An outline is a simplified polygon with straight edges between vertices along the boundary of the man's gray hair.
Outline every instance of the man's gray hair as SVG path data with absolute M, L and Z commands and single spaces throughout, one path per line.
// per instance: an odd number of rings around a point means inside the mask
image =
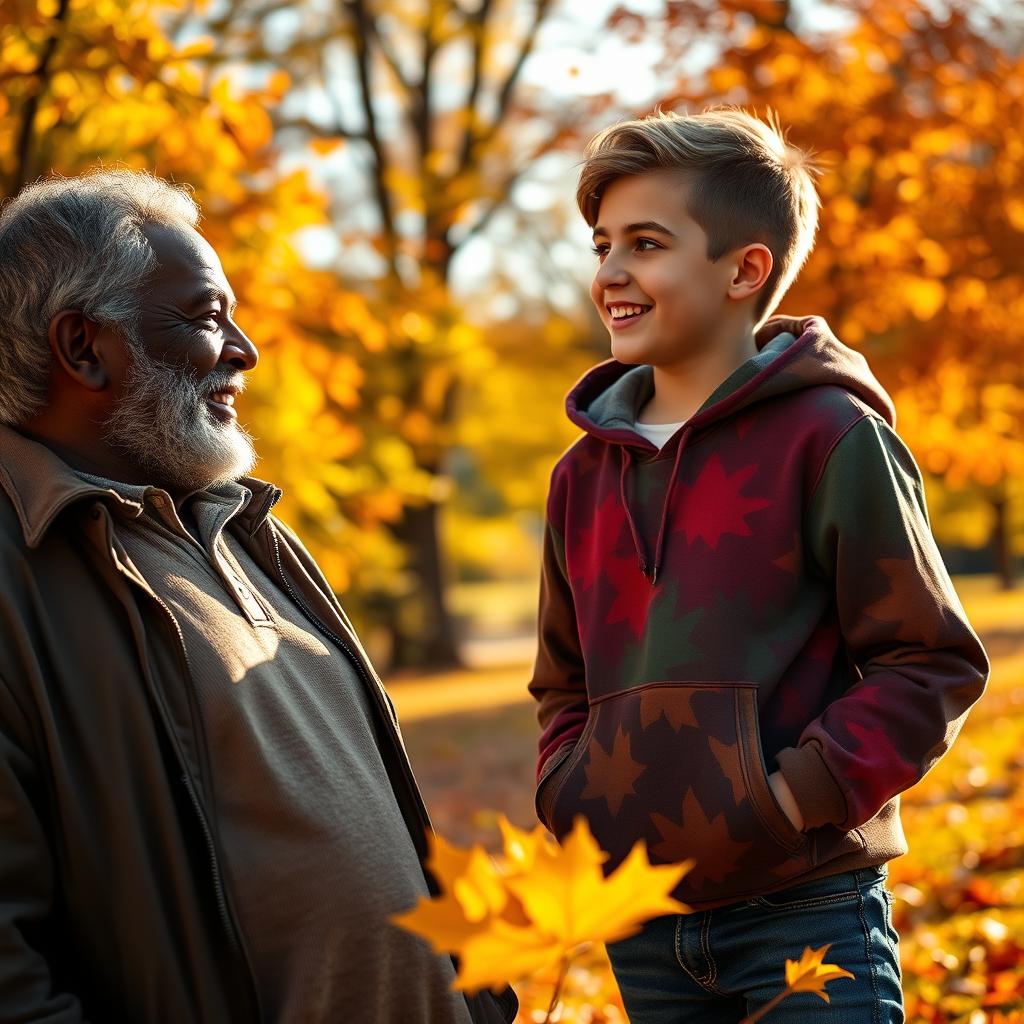
M 157 261 L 141 228 L 145 223 L 195 228 L 199 221 L 199 209 L 187 189 L 141 171 L 100 169 L 78 177 L 48 179 L 28 186 L 0 209 L 0 423 L 17 427 L 39 412 L 45 402 L 52 360 L 47 331 L 54 315 L 61 310 L 78 310 L 94 322 L 120 330 L 129 339 L 136 340 L 142 285 Z

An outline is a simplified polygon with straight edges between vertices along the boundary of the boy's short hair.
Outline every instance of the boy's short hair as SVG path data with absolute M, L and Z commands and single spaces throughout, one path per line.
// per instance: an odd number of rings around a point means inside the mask
M 770 249 L 775 263 L 754 308 L 760 321 L 776 306 L 812 250 L 817 223 L 819 202 L 813 179 L 817 172 L 808 154 L 788 144 L 774 115 L 764 122 L 737 108 L 714 108 L 691 116 L 659 111 L 647 117 L 615 124 L 596 135 L 588 146 L 577 190 L 577 203 L 588 225 L 595 226 L 603 193 L 618 178 L 665 170 L 679 170 L 690 185 L 686 209 L 708 236 L 708 258 L 713 261 L 746 244 L 759 241 Z

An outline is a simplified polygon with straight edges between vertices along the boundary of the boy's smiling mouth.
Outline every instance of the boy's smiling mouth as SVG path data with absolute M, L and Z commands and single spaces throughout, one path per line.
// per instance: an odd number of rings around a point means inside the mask
M 605 305 L 612 322 L 616 328 L 628 326 L 636 322 L 653 307 L 648 304 L 617 302 Z

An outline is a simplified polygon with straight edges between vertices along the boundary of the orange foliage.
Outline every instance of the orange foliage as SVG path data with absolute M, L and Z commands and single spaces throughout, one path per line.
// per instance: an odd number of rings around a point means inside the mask
M 265 357 L 241 405 L 242 417 L 255 433 L 262 460 L 257 472 L 282 485 L 286 495 L 278 511 L 300 530 L 339 592 L 357 582 L 362 592 L 393 587 L 400 556 L 382 524 L 395 518 L 408 494 L 426 486 L 414 467 L 407 443 L 392 433 L 392 424 L 363 403 L 367 359 L 386 349 L 390 326 L 362 295 L 344 289 L 333 275 L 309 269 L 296 247 L 295 233 L 305 227 L 327 225 L 327 201 L 302 171 L 283 175 L 277 170 L 271 115 L 289 86 L 288 76 L 280 71 L 265 75 L 262 84 L 250 86 L 205 59 L 216 49 L 211 39 L 176 46 L 167 28 L 188 5 L 178 0 L 154 4 L 126 0 L 6 0 L 0 7 L 0 197 L 47 173 L 76 174 L 100 162 L 142 168 L 191 186 L 204 214 L 201 228 L 220 255 L 240 302 L 240 322 Z
M 926 467 L 954 486 L 973 484 L 991 488 L 1024 468 L 1024 266 L 1019 257 L 1024 229 L 1024 58 L 1010 42 L 1022 26 L 983 20 L 974 3 L 936 4 L 915 0 L 849 0 L 828 5 L 849 20 L 846 28 L 816 33 L 798 22 L 793 3 L 734 0 L 717 11 L 693 14 L 694 5 L 672 5 L 666 27 L 668 67 L 701 24 L 724 37 L 723 51 L 704 81 L 680 83 L 667 102 L 700 105 L 712 101 L 775 109 L 797 145 L 814 150 L 820 168 L 821 218 L 817 249 L 783 305 L 788 311 L 824 313 L 846 343 L 862 347 L 896 398 L 901 431 Z M 766 5 L 777 15 L 766 19 Z

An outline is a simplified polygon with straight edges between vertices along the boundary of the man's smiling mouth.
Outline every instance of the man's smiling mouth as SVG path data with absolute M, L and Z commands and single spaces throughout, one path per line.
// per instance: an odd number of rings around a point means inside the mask
M 237 419 L 237 413 L 234 408 L 235 396 L 238 390 L 234 388 L 226 388 L 208 395 L 206 401 L 216 415 L 223 419 Z

